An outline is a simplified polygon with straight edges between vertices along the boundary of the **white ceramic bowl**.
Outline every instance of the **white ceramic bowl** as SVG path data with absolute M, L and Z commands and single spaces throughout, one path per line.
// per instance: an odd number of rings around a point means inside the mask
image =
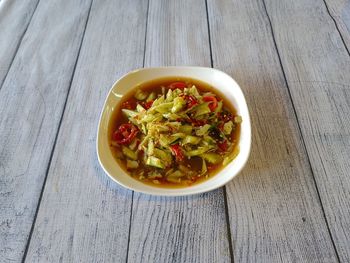
M 220 187 L 227 183 L 239 173 L 246 163 L 249 156 L 251 144 L 251 127 L 249 114 L 245 98 L 239 86 L 230 76 L 223 72 L 215 69 L 202 67 L 162 67 L 160 68 L 147 68 L 133 71 L 125 75 L 115 82 L 110 91 L 106 99 L 101 115 L 98 129 L 97 140 L 97 152 L 99 161 L 106 174 L 114 181 L 127 188 L 135 191 L 154 195 L 173 196 L 178 196 L 194 194 L 206 192 Z M 237 109 L 237 113 L 242 117 L 241 132 L 239 142 L 240 151 L 237 157 L 217 174 L 210 179 L 203 182 L 189 187 L 172 189 L 155 187 L 140 182 L 128 175 L 119 165 L 113 157 L 108 142 L 108 126 L 109 120 L 113 111 L 123 95 L 130 89 L 144 82 L 154 79 L 168 76 L 177 76 L 194 78 L 205 82 L 222 92 L 233 105 Z

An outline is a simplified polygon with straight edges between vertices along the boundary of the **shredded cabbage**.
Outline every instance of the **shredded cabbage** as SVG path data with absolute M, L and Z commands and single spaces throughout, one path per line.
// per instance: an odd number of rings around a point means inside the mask
M 142 89 L 137 89 L 135 93 L 134 97 L 139 100 L 145 100 L 147 98 L 148 94 L 147 92 L 140 90 Z
M 232 130 L 234 125 L 232 121 L 228 121 L 230 122 L 225 123 L 223 127 L 223 131 L 225 135 L 227 135 L 231 134 Z

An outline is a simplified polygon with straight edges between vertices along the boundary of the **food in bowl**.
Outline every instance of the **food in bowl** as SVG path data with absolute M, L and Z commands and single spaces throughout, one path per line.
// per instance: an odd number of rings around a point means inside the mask
M 180 77 L 166 77 L 142 83 L 123 96 L 117 107 L 113 111 L 109 124 L 109 132 L 108 132 L 110 148 L 114 157 L 124 170 L 132 177 L 144 183 L 161 187 L 184 187 L 199 183 L 213 176 L 235 158 L 239 152 L 238 144 L 242 119 L 236 112 L 236 110 L 224 96 L 214 88 L 203 82 L 195 79 Z

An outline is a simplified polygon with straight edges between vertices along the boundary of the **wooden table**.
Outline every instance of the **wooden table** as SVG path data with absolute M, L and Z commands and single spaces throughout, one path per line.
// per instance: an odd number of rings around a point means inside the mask
M 0 262 L 285 262 L 350 262 L 350 2 L 346 0 L 175 0 L 171 1 L 153 0 L 49 0 L 0 0 Z M 126 190 L 108 179 L 98 163 L 95 147 L 98 119 L 107 92 L 116 79 L 133 69 L 166 65 L 193 65 L 219 68 L 234 77 L 243 89 L 250 109 L 253 132 L 253 145 L 249 162 L 242 173 L 223 188 L 204 194 L 179 198 L 154 197 Z

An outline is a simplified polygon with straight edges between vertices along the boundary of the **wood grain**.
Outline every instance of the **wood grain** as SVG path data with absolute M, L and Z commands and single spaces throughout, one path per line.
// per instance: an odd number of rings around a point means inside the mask
M 224 70 L 233 76 L 241 86 L 246 96 L 251 115 L 253 140 L 250 160 L 241 174 L 227 185 L 228 204 L 233 240 L 235 261 L 240 262 L 336 262 L 337 258 L 322 210 L 307 157 L 299 131 L 297 121 L 279 62 L 265 10 L 262 1 L 221 0 L 214 2 L 208 1 L 214 67 Z M 273 2 L 279 8 L 281 2 Z M 288 32 L 288 28 L 284 28 L 284 32 Z
M 350 133 L 350 120 L 349 116 L 350 108 L 350 58 L 337 30 L 322 1 L 280 1 L 281 5 L 276 5 L 271 1 L 267 1 L 267 9 L 270 16 L 282 62 L 295 106 L 317 184 L 331 233 L 340 258 L 341 262 L 350 262 L 350 180 L 349 176 L 350 164 Z
M 89 3 L 76 1 L 42 1 L 38 6 L 31 23 L 24 37 L 0 92 L 0 212 L 0 261 L 21 261 L 24 252 L 35 214 L 54 142 L 79 48 L 89 7 Z
M 209 193 L 194 196 L 173 198 L 159 197 L 154 197 L 136 193 L 134 195 L 131 225 L 130 241 L 128 262 L 231 262 L 225 213 L 223 188 Z M 205 5 L 205 1 L 156 1 L 150 0 L 146 47 L 146 56 L 145 66 L 184 65 L 210 66 L 210 52 Z
M 350 1 L 346 0 L 324 0 L 325 3 L 328 10 L 327 10 L 332 18 L 336 24 L 337 28 L 339 31 L 347 48 L 348 53 L 349 53 L 350 47 Z
M 0 89 L 7 74 L 14 57 L 17 51 L 22 38 L 31 20 L 33 14 L 37 6 L 38 0 L 8 0 L 0 2 L 0 70 Z
M 119 187 L 107 177 L 98 163 L 96 152 L 96 132 L 100 113 L 106 96 L 113 82 L 122 75 L 133 69 L 142 67 L 144 50 L 145 30 L 147 7 L 147 1 L 116 1 L 112 0 L 104 1 L 94 0 L 75 73 L 62 123 L 48 176 L 28 252 L 26 262 L 126 262 L 131 206 L 131 192 Z
M 26 262 L 231 262 L 230 245 L 236 262 L 350 262 L 350 180 L 348 174 L 350 167 L 350 56 L 350 3 L 344 0 L 280 0 L 258 0 L 174 1 L 146 0 L 94 0 L 90 11 L 90 1 L 44 1 L 32 0 L 0 0 L 0 258 L 0 262 L 20 262 L 25 254 Z M 211 66 L 211 47 L 214 66 L 232 75 L 245 92 L 251 113 L 253 132 L 253 147 L 250 159 L 244 172 L 227 185 L 229 227 L 225 218 L 225 194 L 223 189 L 191 197 L 165 198 L 131 193 L 110 181 L 99 166 L 95 152 L 95 141 L 98 118 L 106 95 L 114 80 L 132 69 L 147 66 L 178 65 Z M 206 4 L 208 5 L 210 36 L 207 29 Z

